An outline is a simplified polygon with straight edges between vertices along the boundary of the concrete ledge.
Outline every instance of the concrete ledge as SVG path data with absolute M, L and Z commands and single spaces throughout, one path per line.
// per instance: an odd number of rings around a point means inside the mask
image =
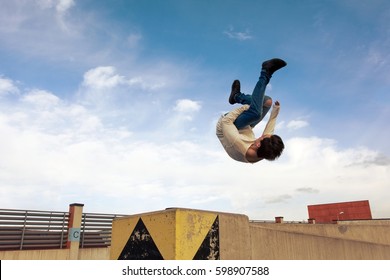
M 112 245 L 110 259 L 171 259 L 182 260 L 205 259 L 238 260 L 261 259 L 384 259 L 390 259 L 390 225 L 383 223 L 377 226 L 365 223 L 361 224 L 356 222 L 347 224 L 302 224 L 278 223 L 250 223 L 247 215 L 180 208 L 169 208 L 165 210 L 129 216 L 114 220 L 113 225 Z

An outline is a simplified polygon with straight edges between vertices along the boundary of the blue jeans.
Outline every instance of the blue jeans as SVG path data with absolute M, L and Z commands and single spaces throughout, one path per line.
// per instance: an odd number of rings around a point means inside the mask
M 240 114 L 237 118 L 234 123 L 237 129 L 241 129 L 249 125 L 253 128 L 255 126 L 260 122 L 269 111 L 271 107 L 265 106 L 264 105 L 267 100 L 272 99 L 268 96 L 265 96 L 265 90 L 268 83 L 271 77 L 267 72 L 262 70 L 260 77 L 253 91 L 252 95 L 248 95 L 243 93 L 238 93 L 235 97 L 235 101 L 244 105 L 246 104 L 250 105 L 249 109 Z

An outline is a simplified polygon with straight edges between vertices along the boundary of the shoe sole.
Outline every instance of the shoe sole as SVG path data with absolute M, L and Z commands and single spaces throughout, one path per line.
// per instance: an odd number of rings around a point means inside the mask
M 233 105 L 233 104 L 237 103 L 236 102 L 234 98 L 236 94 L 240 91 L 240 84 L 239 80 L 235 80 L 232 85 L 232 88 L 231 93 L 229 99 L 229 103 Z

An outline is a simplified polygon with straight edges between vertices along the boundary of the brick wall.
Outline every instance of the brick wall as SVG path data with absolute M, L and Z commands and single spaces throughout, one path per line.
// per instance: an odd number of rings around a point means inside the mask
M 372 219 L 371 211 L 368 199 L 363 201 L 344 202 L 324 204 L 312 205 L 308 205 L 309 219 L 315 219 L 316 223 L 331 223 L 338 220 L 359 220 Z

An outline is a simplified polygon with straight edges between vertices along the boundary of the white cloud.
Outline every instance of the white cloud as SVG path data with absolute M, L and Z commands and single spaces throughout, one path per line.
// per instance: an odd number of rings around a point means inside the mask
M 311 194 L 319 193 L 319 190 L 311 187 L 300 187 L 302 188 L 297 188 L 296 191 L 299 192 Z
M 377 193 L 383 193 L 388 184 L 389 160 L 374 151 L 364 148 L 339 149 L 335 140 L 316 138 L 298 138 L 286 139 L 286 150 L 280 159 L 275 162 L 264 162 L 253 165 L 238 163 L 230 159 L 219 145 L 209 145 L 214 141 L 164 140 L 165 134 L 174 132 L 165 126 L 152 138 L 144 138 L 142 132 L 134 133 L 123 127 L 105 124 L 99 115 L 78 104 L 65 102 L 53 94 L 44 90 L 34 90 L 22 94 L 17 102 L 11 106 L 2 103 L 0 113 L 0 182 L 1 195 L 0 202 L 4 207 L 54 209 L 75 201 L 83 202 L 94 211 L 111 213 L 142 212 L 174 206 L 243 213 L 253 218 L 270 218 L 280 214 L 287 219 L 306 219 L 306 205 L 323 202 L 345 201 L 359 199 L 368 199 L 376 206 L 387 202 L 390 197 L 373 195 Z M 175 104 L 176 112 L 183 115 L 197 113 L 202 106 L 196 101 L 181 99 Z M 108 80 L 117 73 L 108 71 Z
M 287 128 L 290 129 L 295 130 L 303 128 L 309 125 L 310 124 L 306 121 L 302 120 L 292 120 L 287 123 Z
M 134 133 L 127 128 L 105 123 L 99 114 L 79 104 L 66 102 L 51 92 L 38 89 L 20 93 L 17 100 L 5 98 L 0 105 L 0 188 L 1 192 L 0 203 L 7 208 L 30 208 L 54 209 L 75 201 L 81 201 L 94 211 L 115 213 L 141 212 L 170 207 L 188 207 L 248 214 L 252 219 L 270 219 L 276 215 L 281 215 L 288 219 L 307 219 L 306 206 L 310 204 L 367 199 L 380 210 L 373 211 L 374 217 L 384 217 L 389 197 L 386 193 L 390 160 L 377 152 L 363 147 L 340 149 L 335 140 L 315 137 L 285 139 L 286 148 L 281 158 L 274 162 L 263 162 L 253 165 L 239 163 L 230 159 L 218 144 L 214 134 L 209 133 L 210 141 L 199 141 L 203 136 L 190 140 L 178 140 L 174 137 L 167 139 L 165 134 L 172 134 L 172 119 L 167 119 L 151 138 L 145 138 L 142 130 Z M 181 116 L 191 116 L 201 110 L 201 103 L 188 99 L 180 99 L 175 103 L 176 120 Z M 91 84 L 98 77 L 102 77 L 103 84 L 114 85 L 126 79 L 110 78 L 119 76 L 114 69 L 98 69 L 89 76 Z M 176 123 L 185 136 L 183 121 L 189 121 L 182 119 Z M 21 92 L 10 79 L 7 84 L 12 84 L 16 92 Z M 98 202 L 104 200 L 104 205 Z
M 75 6 L 75 1 L 73 0 L 37 0 L 36 3 L 39 8 L 43 11 L 49 13 L 55 13 L 55 15 L 57 22 L 59 26 L 62 30 L 63 31 L 69 32 L 70 30 L 66 21 L 65 18 L 66 15 L 73 6 Z M 33 12 L 33 9 L 30 10 Z
M 50 107 L 55 106 L 61 101 L 58 97 L 51 93 L 44 90 L 40 90 L 36 89 L 29 92 L 20 99 L 24 102 L 27 102 L 37 107 Z
M 112 30 L 104 26 L 95 16 L 94 11 L 90 10 L 82 13 L 82 18 L 76 13 L 70 13 L 71 9 L 76 5 L 74 0 L 36 0 L 32 1 L 20 0 L 15 1 L 2 1 L 2 7 L 0 10 L 0 34 L 2 39 L 1 46 L 7 48 L 19 55 L 26 56 L 26 59 L 32 59 L 37 58 L 43 61 L 49 61 L 57 64 L 72 61 L 77 61 L 78 66 L 82 68 L 87 67 L 105 59 L 111 51 L 115 53 L 115 51 L 98 42 L 97 33 L 106 35 L 106 43 L 110 40 L 114 40 L 110 35 Z M 89 32 L 93 29 L 99 29 L 99 32 Z
M 72 7 L 76 4 L 75 3 L 74 0 L 37 0 L 36 2 L 38 6 L 42 9 L 48 9 L 55 8 L 57 12 L 62 14 L 66 12 Z
M 247 30 L 243 32 L 236 32 L 233 27 L 230 27 L 229 30 L 223 32 L 225 33 L 229 38 L 241 41 L 249 40 L 252 39 L 252 36 L 251 36 L 249 31 Z
M 182 113 L 189 113 L 198 112 L 201 108 L 200 102 L 191 100 L 189 99 L 182 99 L 176 101 L 176 105 L 174 108 L 175 111 Z
M 166 123 L 167 127 L 171 131 L 171 135 L 176 138 L 182 137 L 183 136 L 190 132 L 193 133 L 197 131 L 197 128 L 192 126 L 192 127 L 187 124 L 194 121 L 195 114 L 201 110 L 201 104 L 199 101 L 195 101 L 188 99 L 181 99 L 176 101 L 175 105 L 173 108 L 174 113 L 169 116 Z
M 112 66 L 101 66 L 88 70 L 84 75 L 83 86 L 95 90 L 105 90 L 112 89 L 116 87 L 130 87 L 139 88 L 143 90 L 155 90 L 165 86 L 164 78 L 164 74 L 154 74 L 146 71 L 145 74 L 137 75 L 139 76 L 128 77 L 118 74 L 116 68 Z
M 101 66 L 87 71 L 84 75 L 83 85 L 95 89 L 112 88 L 125 83 L 125 78 L 117 74 L 115 68 L 111 66 Z
M 156 124 L 155 114 L 163 110 L 160 100 L 164 98 L 161 94 L 162 90 L 168 91 L 174 78 L 168 74 L 160 65 L 156 65 L 153 69 L 139 69 L 135 75 L 130 74 L 122 75 L 114 66 L 99 66 L 91 69 L 85 72 L 82 83 L 78 90 L 77 97 L 77 101 L 90 109 L 99 111 L 102 117 L 112 119 L 109 121 L 125 123 L 131 125 L 138 126 L 149 120 Z
M 177 138 L 183 130 L 178 129 L 182 124 L 193 120 L 195 115 L 201 109 L 201 102 L 187 99 L 180 100 L 176 102 L 176 96 L 182 96 L 182 85 L 188 85 L 187 71 L 192 71 L 191 68 L 186 69 L 165 61 L 161 61 L 152 65 L 138 65 L 138 68 L 131 64 L 126 66 L 126 73 L 113 66 L 99 66 L 91 69 L 85 72 L 81 85 L 78 89 L 76 98 L 79 103 L 98 114 L 104 121 L 117 124 L 120 126 L 132 129 L 141 129 L 145 130 L 149 127 L 155 127 L 163 130 L 169 127 L 173 133 L 168 138 Z M 195 132 L 196 128 L 191 126 L 188 131 Z M 150 135 L 157 132 L 149 130 Z
M 58 13 L 63 14 L 69 10 L 69 9 L 75 5 L 75 4 L 74 0 L 58 0 L 56 5 L 56 9 Z
M 14 94 L 18 94 L 19 92 L 19 90 L 12 80 L 5 78 L 4 78 L 0 76 L 0 97 L 3 95 Z

